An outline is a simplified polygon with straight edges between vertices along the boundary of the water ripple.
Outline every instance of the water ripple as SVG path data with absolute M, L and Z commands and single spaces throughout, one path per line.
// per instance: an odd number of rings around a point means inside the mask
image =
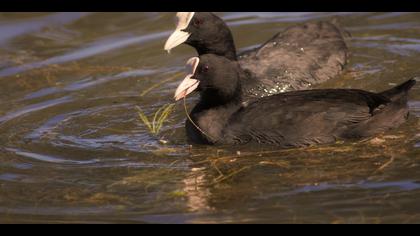
M 113 50 L 125 47 L 134 44 L 140 43 L 144 43 L 160 38 L 170 35 L 170 30 L 165 32 L 154 33 L 150 34 L 141 36 L 131 37 L 123 39 L 110 41 L 109 39 L 97 42 L 91 45 L 81 49 L 76 50 L 67 54 L 62 55 L 50 58 L 43 61 L 26 64 L 19 66 L 7 68 L 0 71 L 0 77 L 4 77 L 13 75 L 24 72 L 30 70 L 39 68 L 54 64 L 60 64 L 68 62 L 82 59 L 93 56 Z
M 410 101 L 408 102 L 409 108 L 411 113 L 415 115 L 415 116 L 420 118 L 420 101 Z
M 5 174 L 0 174 L 0 181 L 17 182 L 30 183 L 34 183 L 35 181 L 30 178 L 32 177 L 25 175 L 10 173 L 3 173 Z
M 263 197 L 264 199 L 274 197 L 295 195 L 305 193 L 319 192 L 323 191 L 332 190 L 357 189 L 379 189 L 390 188 L 395 189 L 392 191 L 411 191 L 420 189 L 420 183 L 416 181 L 408 180 L 403 181 L 378 182 L 361 181 L 357 183 L 343 184 L 322 183 L 315 185 L 307 185 L 296 189 L 291 191 L 287 191 L 275 194 L 268 195 Z
M 64 159 L 56 157 L 40 154 L 21 150 L 13 148 L 6 148 L 6 150 L 20 156 L 29 158 L 40 161 L 52 163 L 63 164 L 70 164 L 81 165 L 97 163 L 101 160 L 98 159 L 94 159 L 85 161 L 74 160 Z
M 94 78 L 90 77 L 74 82 L 62 88 L 55 87 L 45 88 L 27 95 L 24 98 L 24 100 L 32 99 L 41 97 L 62 92 L 69 92 L 81 90 L 86 89 L 91 87 L 109 82 L 127 78 L 134 77 L 143 76 L 147 76 L 152 75 L 158 73 L 162 73 L 162 71 L 154 70 L 139 69 L 137 70 L 133 70 L 120 73 L 116 75 L 102 77 L 98 78 Z
M 0 24 L 0 44 L 4 44 L 11 39 L 21 35 L 30 33 L 36 31 L 38 31 L 47 26 L 52 25 L 62 25 L 67 24 L 86 16 L 90 13 L 66 13 L 57 13 L 48 15 L 43 17 L 33 18 L 29 21 L 27 20 L 23 22 L 6 22 Z
M 0 118 L 0 125 L 10 120 L 33 112 L 38 111 L 54 106 L 65 103 L 67 103 L 73 100 L 71 96 L 67 96 L 60 98 L 46 101 L 24 107 L 21 109 L 8 113 Z

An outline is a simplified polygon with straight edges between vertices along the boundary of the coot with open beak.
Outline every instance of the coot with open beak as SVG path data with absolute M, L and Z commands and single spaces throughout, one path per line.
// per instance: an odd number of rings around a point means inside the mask
M 191 120 L 187 120 L 186 125 L 187 135 L 192 142 L 204 144 L 242 144 L 251 142 L 275 145 L 283 148 L 292 147 L 299 147 L 318 144 L 334 143 L 338 140 L 356 139 L 372 136 L 396 127 L 405 122 L 408 115 L 407 98 L 409 89 L 417 82 L 414 80 L 410 80 L 389 90 L 379 93 L 375 93 L 354 89 L 330 89 L 293 91 L 265 97 L 249 103 L 244 103 L 241 93 L 242 81 L 239 76 L 241 68 L 238 64 L 224 57 L 211 54 L 206 54 L 199 57 L 194 57 L 188 61 L 189 73 L 176 90 L 175 99 L 179 100 L 195 91 L 199 91 L 200 99 L 190 114 Z

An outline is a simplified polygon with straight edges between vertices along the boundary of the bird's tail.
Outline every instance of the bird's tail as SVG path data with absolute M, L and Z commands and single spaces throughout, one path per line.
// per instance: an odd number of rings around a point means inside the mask
M 392 101 L 395 101 L 403 97 L 406 97 L 408 93 L 409 90 L 416 84 L 416 80 L 415 79 L 411 79 L 393 88 L 380 93 L 382 95 L 386 97 Z

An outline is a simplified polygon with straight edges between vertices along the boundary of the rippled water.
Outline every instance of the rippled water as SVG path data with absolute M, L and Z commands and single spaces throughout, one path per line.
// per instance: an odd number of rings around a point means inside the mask
M 182 104 L 178 104 L 159 134 L 153 136 L 139 119 L 136 106 L 140 107 L 149 117 L 164 104 L 171 103 L 175 86 L 182 78 L 183 64 L 196 52 L 187 46 L 181 46 L 168 55 L 162 50 L 165 39 L 173 29 L 174 13 L 2 13 L 0 19 L 0 223 L 23 222 L 110 222 L 193 223 L 267 222 L 286 223 L 420 223 L 420 88 L 416 85 L 410 96 L 411 117 L 407 123 L 395 130 L 375 138 L 355 143 L 344 143 L 307 149 L 277 150 L 265 147 L 234 148 L 189 146 L 186 142 L 183 126 L 185 116 Z M 219 13 L 231 27 L 238 47 L 242 50 L 257 45 L 288 26 L 302 22 L 339 17 L 342 24 L 354 37 L 348 42 L 352 57 L 344 75 L 319 86 L 326 88 L 361 88 L 373 91 L 381 91 L 420 74 L 420 13 L 250 13 Z M 188 103 L 190 110 L 196 100 L 191 97 Z

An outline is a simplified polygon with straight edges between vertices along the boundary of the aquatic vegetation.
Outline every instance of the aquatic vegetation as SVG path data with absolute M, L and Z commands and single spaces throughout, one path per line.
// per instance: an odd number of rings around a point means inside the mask
M 142 110 L 139 106 L 136 106 L 140 120 L 145 124 L 148 129 L 149 133 L 154 134 L 154 135 L 158 134 L 163 125 L 164 122 L 166 121 L 170 114 L 173 110 L 175 104 L 173 103 L 171 104 L 166 104 L 161 107 L 154 113 L 153 118 L 154 119 L 150 120 L 149 119 Z M 153 90 L 167 83 L 176 79 L 182 74 L 181 72 L 177 72 L 168 78 L 158 83 L 154 84 L 148 88 L 141 92 L 140 96 L 142 97 L 146 95 Z M 164 140 L 161 141 L 164 142 Z
M 171 103 L 173 104 L 166 104 L 159 108 L 154 114 L 152 119 L 150 120 L 145 114 L 139 106 L 136 106 L 140 120 L 145 124 L 148 129 L 150 133 L 155 135 L 158 134 L 162 127 L 164 122 L 166 121 L 173 110 L 175 104 Z
M 174 198 L 187 197 L 188 195 L 188 193 L 182 190 L 175 190 L 167 194 L 169 195 L 169 196 Z
M 173 23 L 172 13 L 93 13 L 72 24 L 60 25 L 61 20 L 40 31 L 21 31 L 21 23 L 32 22 L 48 13 L 4 13 L 0 18 L 3 28 L 17 29 L 21 33 L 0 48 L 0 66 L 7 76 L 0 76 L 3 82 L 0 88 L 0 120 L 8 120 L 0 124 L 0 223 L 281 223 L 420 223 L 420 217 L 420 96 L 420 86 L 416 85 L 410 95 L 410 120 L 395 130 L 361 141 L 283 150 L 273 147 L 246 144 L 241 147 L 189 145 L 186 139 L 184 125 L 187 118 L 182 101 L 178 102 L 161 126 L 157 134 L 149 134 L 149 129 L 137 113 L 136 105 L 140 107 L 152 128 L 155 112 L 165 104 L 172 103 L 173 90 L 185 76 L 183 65 L 186 58 L 196 53 L 186 46 L 169 55 L 162 49 L 165 37 L 95 54 L 60 64 L 51 64 L 63 55 L 71 55 L 97 45 L 114 45 L 133 37 L 133 42 L 144 35 L 153 35 L 170 28 Z M 351 40 L 351 59 L 342 78 L 332 79 L 316 88 L 358 88 L 379 91 L 389 88 L 405 79 L 419 74 L 420 52 L 413 49 L 406 57 L 394 52 L 394 45 L 402 46 L 416 43 L 402 40 L 414 40 L 420 37 L 418 13 L 343 13 L 344 27 L 349 27 L 356 37 Z M 303 20 L 312 21 L 326 19 L 331 13 L 246 13 L 220 13 L 230 21 L 241 49 L 268 38 L 278 31 Z M 25 66 L 47 61 L 42 67 L 29 69 Z M 196 99 L 186 99 L 189 112 Z M 163 108 L 155 119 L 156 127 Z

